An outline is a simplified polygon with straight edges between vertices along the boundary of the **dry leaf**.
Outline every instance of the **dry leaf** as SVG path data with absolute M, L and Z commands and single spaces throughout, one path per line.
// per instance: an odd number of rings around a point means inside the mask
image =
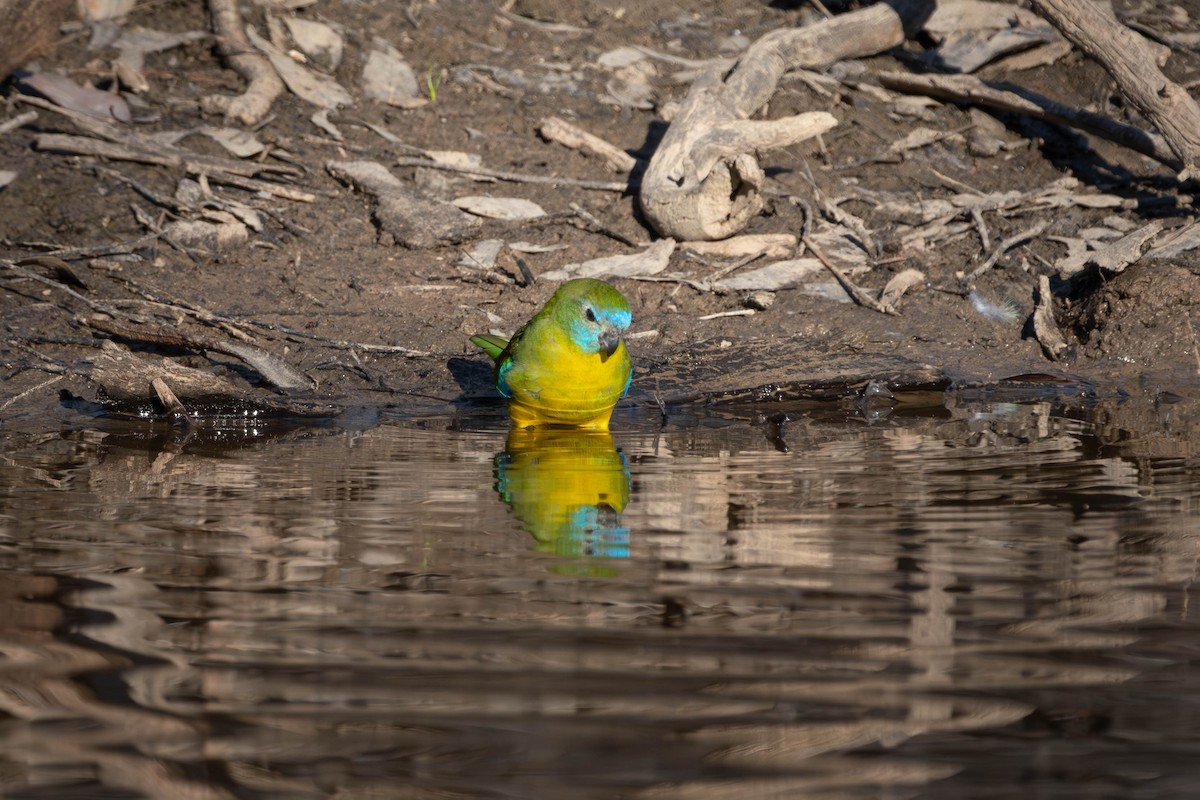
M 367 98 L 403 108 L 412 108 L 427 104 L 430 101 L 421 94 L 415 73 L 396 49 L 389 44 L 376 42 L 377 48 L 370 52 L 363 70 L 361 83 L 364 94 Z
M 469 249 L 463 255 L 458 261 L 456 265 L 478 270 L 488 270 L 494 268 L 504 243 L 501 239 L 488 239 L 477 242 Z
M 211 138 L 232 154 L 240 158 L 248 158 L 260 154 L 265 150 L 265 146 L 256 137 L 253 133 L 241 129 L 226 127 L 205 127 L 199 131 Z
M 47 72 L 40 72 L 17 77 L 17 83 L 22 90 L 29 89 L 62 107 L 90 116 L 107 120 L 114 119 L 127 123 L 131 121 L 131 114 L 127 102 L 120 96 L 96 88 L 90 85 L 82 86 L 63 76 Z
M 902 271 L 891 278 L 885 285 L 881 291 L 878 298 L 879 304 L 887 310 L 894 312 L 902 296 L 910 289 L 917 286 L 923 286 L 925 282 L 925 274 L 919 270 L 910 268 Z
M 561 269 L 545 273 L 542 277 L 549 280 L 560 281 L 578 277 L 597 277 L 601 276 L 624 277 L 640 277 L 656 275 L 665 269 L 676 246 L 675 241 L 669 238 L 656 241 L 643 251 L 635 254 L 610 256 L 591 260 L 581 263 L 564 265 Z
M 353 106 L 353 99 L 344 87 L 331 78 L 321 75 L 301 65 L 261 37 L 252 26 L 247 26 L 246 32 L 253 45 L 264 53 L 291 92 L 307 102 L 324 109 L 334 109 L 340 106 Z
M 344 46 L 342 37 L 332 28 L 324 23 L 286 15 L 283 20 L 293 41 L 305 55 L 331 71 L 336 69 L 341 62 Z

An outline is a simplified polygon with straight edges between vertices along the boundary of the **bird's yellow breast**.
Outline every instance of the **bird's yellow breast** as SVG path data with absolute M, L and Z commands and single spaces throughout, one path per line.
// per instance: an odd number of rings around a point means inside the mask
M 588 428 L 606 429 L 614 406 L 623 394 L 628 384 L 631 368 L 629 353 L 622 342 L 609 357 L 581 351 L 568 337 L 557 332 L 549 332 L 532 347 L 523 347 L 504 377 L 511 392 L 509 409 L 514 425 L 523 426 L 558 423 Z

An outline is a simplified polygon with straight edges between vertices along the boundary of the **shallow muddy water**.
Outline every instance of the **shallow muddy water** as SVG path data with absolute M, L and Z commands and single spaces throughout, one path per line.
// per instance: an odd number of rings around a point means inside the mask
M 8 439 L 0 468 L 0 782 L 5 798 L 501 797 L 802 798 L 1184 798 L 1200 780 L 1200 618 L 1190 602 L 1199 551 L 1200 464 L 1159 396 L 1120 397 L 1112 408 L 1060 385 L 1051 394 L 983 392 L 737 410 L 618 411 L 612 436 L 556 432 L 510 435 L 497 407 L 454 418 L 388 419 L 367 426 L 284 430 L 213 421 L 195 435 L 110 420 L 49 437 Z M 1152 427 L 1135 434 L 1112 424 L 1113 410 L 1142 404 Z

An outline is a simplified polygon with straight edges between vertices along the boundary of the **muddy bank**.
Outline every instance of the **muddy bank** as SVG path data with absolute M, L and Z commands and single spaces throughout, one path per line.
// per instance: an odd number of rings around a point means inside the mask
M 629 344 L 637 365 L 630 404 L 740 397 L 764 387 L 829 385 L 840 373 L 848 393 L 874 378 L 902 386 L 983 383 L 1034 372 L 1076 378 L 1117 400 L 1125 394 L 1159 408 L 1166 398 L 1186 415 L 1200 366 L 1192 309 L 1198 288 L 1192 189 L 1164 159 L 1025 111 L 898 88 L 896 74 L 927 77 L 948 66 L 989 88 L 1052 98 L 1136 131 L 1154 130 L 1107 73 L 1031 12 L 1013 6 L 1000 17 L 1028 40 L 1011 50 L 970 13 L 930 18 L 892 47 L 782 74 L 755 121 L 822 113 L 836 123 L 823 134 L 757 154 L 757 167 L 731 160 L 731 198 L 752 189 L 759 203 L 730 245 L 668 240 L 643 213 L 638 191 L 652 157 L 702 71 L 738 59 L 770 33 L 820 22 L 810 9 L 724 3 L 671 3 L 633 14 L 617 3 L 516 4 L 506 10 L 466 1 L 434 4 L 303 4 L 295 10 L 263 4 L 243 8 L 251 50 L 283 79 L 261 116 L 249 121 L 227 106 L 246 89 L 217 18 L 193 3 L 160 3 L 113 19 L 67 23 L 55 48 L 7 82 L 0 159 L 9 181 L 0 192 L 0 312 L 5 328 L 0 406 L 10 427 L 53 430 L 83 415 L 62 393 L 88 402 L 139 393 L 161 412 L 155 375 L 188 398 L 207 394 L 321 415 L 347 407 L 384 408 L 395 414 L 438 413 L 490 395 L 488 362 L 466 340 L 481 330 L 509 334 L 535 311 L 564 276 L 597 269 L 629 296 L 635 315 Z M 1187 13 L 1176 3 L 1115 4 L 1118 16 L 1158 49 L 1166 76 L 1186 87 L 1200 71 Z M 125 104 L 105 117 L 79 110 L 97 97 L 66 99 L 28 79 L 48 73 Z

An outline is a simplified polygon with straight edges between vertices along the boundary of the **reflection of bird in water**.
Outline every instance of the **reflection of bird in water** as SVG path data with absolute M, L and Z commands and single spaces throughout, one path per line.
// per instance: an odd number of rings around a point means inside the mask
M 496 361 L 495 379 L 499 392 L 509 399 L 509 414 L 515 426 L 523 427 L 547 424 L 563 424 L 606 431 L 613 408 L 629 387 L 632 361 L 620 336 L 632 321 L 628 301 L 619 291 L 601 280 L 582 278 L 564 282 L 541 310 L 509 340 L 484 333 L 470 338 Z
M 609 432 L 542 427 L 538 428 L 514 428 L 509 434 L 506 451 L 496 457 L 497 491 L 537 541 L 538 551 L 566 556 L 591 556 L 607 558 L 627 558 L 629 554 L 629 529 L 621 525 L 621 515 L 629 500 L 631 478 L 625 456 L 617 450 Z

